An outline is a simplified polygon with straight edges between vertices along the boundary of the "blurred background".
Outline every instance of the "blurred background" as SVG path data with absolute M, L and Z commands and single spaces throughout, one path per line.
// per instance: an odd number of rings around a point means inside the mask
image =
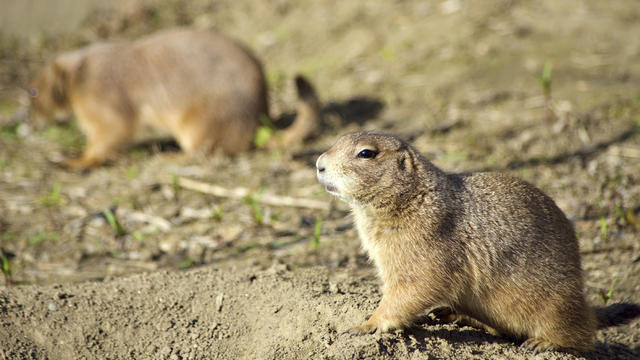
M 640 280 L 628 278 L 640 260 L 640 133 L 640 9 L 635 1 L 520 1 L 410 0 L 382 2 L 321 0 L 317 1 L 181 0 L 128 1 L 2 0 L 0 16 L 0 247 L 11 277 L 17 284 L 79 281 L 160 269 L 181 269 L 208 264 L 222 267 L 247 263 L 267 267 L 280 262 L 292 267 L 316 266 L 369 268 L 345 205 L 330 198 L 316 181 L 313 164 L 317 155 L 330 146 L 340 133 L 361 128 L 384 129 L 405 137 L 437 165 L 448 171 L 495 170 L 509 172 L 533 183 L 551 195 L 575 223 L 584 257 L 591 297 L 617 277 L 629 293 L 639 290 Z M 28 121 L 28 83 L 45 63 L 60 53 L 97 42 L 132 40 L 163 28 L 178 26 L 217 29 L 245 43 L 263 61 L 274 118 L 295 110 L 294 74 L 303 72 L 314 83 L 323 102 L 324 124 L 322 135 L 302 148 L 284 152 L 258 151 L 233 158 L 192 159 L 153 143 L 133 146 L 116 163 L 82 175 L 57 168 L 54 162 L 80 153 L 84 140 L 73 121 L 36 130 Z M 257 194 L 263 192 L 318 200 L 331 204 L 330 210 L 296 209 L 200 194 L 180 187 L 175 178 L 182 176 L 230 188 L 241 186 Z
M 5 36 L 14 37 L 18 37 L 22 39 L 28 39 L 36 37 L 43 33 L 60 34 L 71 32 L 77 29 L 90 12 L 100 6 L 119 6 L 117 5 L 111 5 L 99 0 L 78 1 L 70 0 L 55 0 L 51 1 L 41 0 L 31 0 L 19 1 L 3 0 L 0 4 L 3 10 L 0 14 L 0 29 Z

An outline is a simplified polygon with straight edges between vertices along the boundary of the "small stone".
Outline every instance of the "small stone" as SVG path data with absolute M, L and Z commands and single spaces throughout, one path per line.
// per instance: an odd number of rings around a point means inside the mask
M 342 292 L 337 283 L 330 282 L 329 287 L 329 291 L 334 294 L 340 293 Z
M 216 298 L 216 308 L 219 313 L 222 309 L 223 301 L 224 297 L 224 293 L 220 293 Z

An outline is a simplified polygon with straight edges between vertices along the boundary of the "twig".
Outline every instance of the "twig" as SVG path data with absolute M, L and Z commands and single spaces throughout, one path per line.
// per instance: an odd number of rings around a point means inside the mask
M 640 159 L 640 148 L 631 147 L 613 146 L 612 147 L 612 152 L 614 156 L 630 158 L 635 159 Z
M 590 254 L 596 254 L 614 251 L 616 250 L 627 251 L 633 250 L 636 248 L 632 245 L 628 244 L 619 244 L 621 245 L 606 246 L 589 249 L 581 250 L 580 253 L 581 254 L 585 255 Z
M 194 180 L 182 177 L 178 177 L 179 186 L 185 189 L 196 191 L 220 197 L 241 199 L 253 195 L 248 189 L 240 187 L 229 189 L 215 185 Z M 329 210 L 330 207 L 328 203 L 321 201 L 311 199 L 297 198 L 267 194 L 263 194 L 255 196 L 255 200 L 264 204 L 278 206 L 295 207 L 322 210 Z
M 143 222 L 153 225 L 162 231 L 165 232 L 169 231 L 172 227 L 171 223 L 167 220 L 161 217 L 159 217 L 140 212 L 126 210 L 122 209 L 126 218 L 127 217 L 136 221 Z

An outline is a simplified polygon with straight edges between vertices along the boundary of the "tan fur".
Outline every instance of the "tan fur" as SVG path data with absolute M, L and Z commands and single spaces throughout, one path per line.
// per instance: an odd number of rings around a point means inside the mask
M 87 145 L 82 158 L 69 162 L 70 167 L 86 168 L 100 165 L 118 150 L 131 142 L 138 130 L 149 126 L 159 132 L 173 135 L 187 153 L 210 153 L 217 150 L 231 155 L 253 148 L 254 133 L 261 123 L 260 116 L 269 116 L 265 78 L 260 63 L 247 49 L 227 37 L 211 31 L 182 29 L 173 29 L 160 32 L 131 43 L 104 43 L 63 54 L 47 65 L 32 83 L 32 106 L 37 118 L 49 119 L 74 114 L 87 138 Z M 296 81 L 300 96 L 298 116 L 291 127 L 283 132 L 281 146 L 299 143 L 313 134 L 317 127 L 319 108 L 318 101 L 312 86 L 300 76 Z
M 498 173 L 446 174 L 428 161 L 411 146 L 394 136 L 369 132 L 358 132 L 343 135 L 331 149 L 321 155 L 317 161 L 318 178 L 328 191 L 349 203 L 355 216 L 355 223 L 364 247 L 376 265 L 383 283 L 383 296 L 379 306 L 369 320 L 351 330 L 352 335 L 408 327 L 423 311 L 446 306 L 454 311 L 450 318 L 461 319 L 494 333 L 525 341 L 524 345 L 536 350 L 557 349 L 587 350 L 592 346 L 597 323 L 593 311 L 586 303 L 583 293 L 583 280 L 577 241 L 573 226 L 550 198 L 533 186 L 521 180 Z M 372 159 L 357 156 L 364 148 L 378 153 Z

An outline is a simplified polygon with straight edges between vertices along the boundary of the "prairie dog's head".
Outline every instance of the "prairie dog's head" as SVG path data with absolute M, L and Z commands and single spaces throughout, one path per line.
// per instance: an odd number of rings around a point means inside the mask
M 406 142 L 392 135 L 364 131 L 345 134 L 339 138 L 333 146 L 319 157 L 316 163 L 318 180 L 325 185 L 328 192 L 351 204 L 358 205 L 372 205 L 378 207 L 384 206 L 384 202 L 395 201 L 407 194 L 411 193 L 411 188 L 415 186 L 417 180 L 415 173 L 418 154 Z
M 68 81 L 68 73 L 55 61 L 46 65 L 43 69 L 31 83 L 29 89 L 29 94 L 31 102 L 32 114 L 32 119 L 37 125 L 49 123 L 67 118 L 71 114 L 67 87 Z

